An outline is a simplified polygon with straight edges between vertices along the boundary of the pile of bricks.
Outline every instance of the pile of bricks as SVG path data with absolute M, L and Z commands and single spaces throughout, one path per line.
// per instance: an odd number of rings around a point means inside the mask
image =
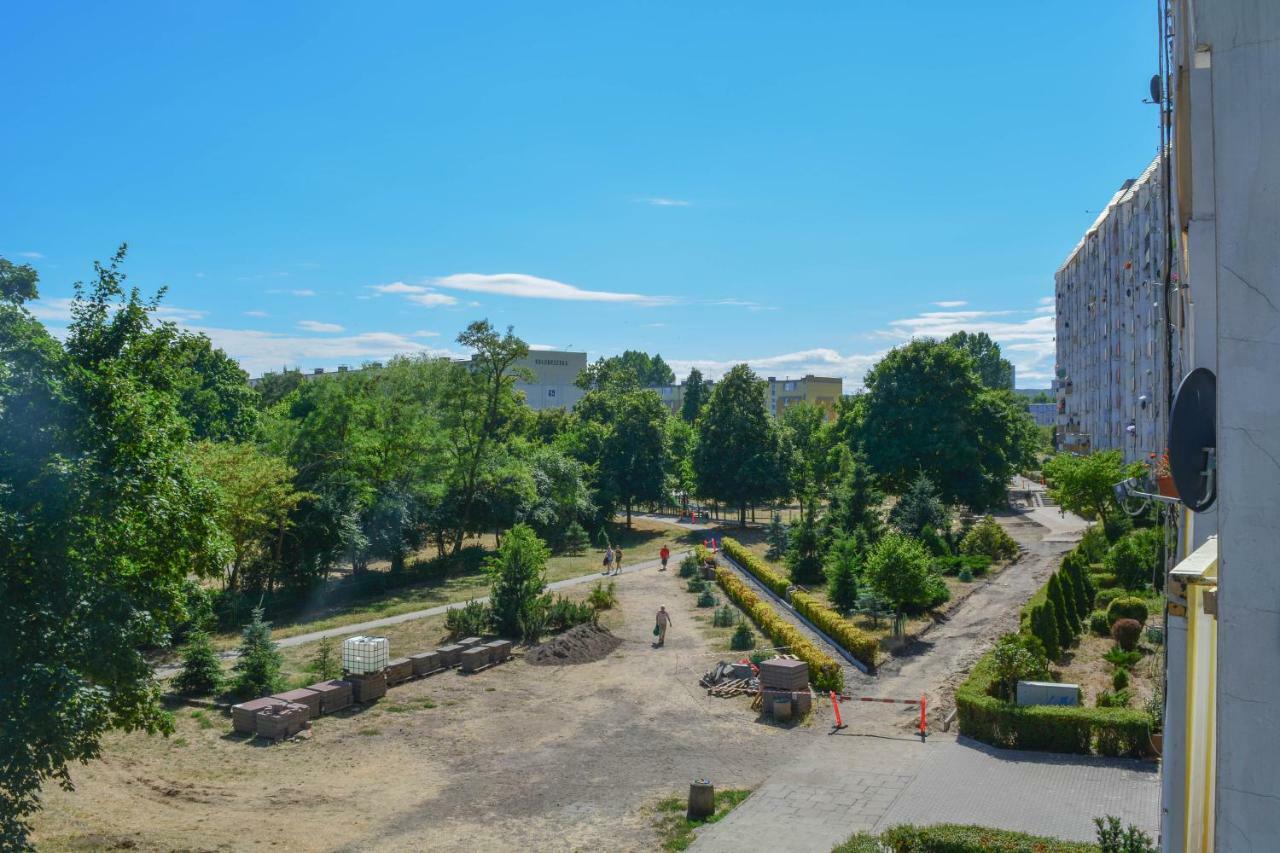
M 275 706 L 286 704 L 282 700 L 269 697 L 265 697 L 232 706 L 232 719 L 234 731 L 247 734 L 257 734 L 257 721 L 256 716 L 258 712 Z
M 438 652 L 433 651 L 414 654 L 408 657 L 412 664 L 414 677 L 423 677 L 434 673 L 443 669 L 440 662 L 440 656 Z
M 413 662 L 408 658 L 396 658 L 389 661 L 386 670 L 386 679 L 388 687 L 409 681 L 413 676 Z
M 808 666 L 804 661 L 776 658 L 759 663 L 759 679 L 764 713 L 773 717 L 773 702 L 783 700 L 789 702 L 792 716 L 801 717 L 811 709 L 812 697 L 809 688 Z
M 483 645 L 490 650 L 490 663 L 495 664 L 504 662 L 509 658 L 512 648 L 512 642 L 507 640 L 495 640 Z
M 308 707 L 299 703 L 281 702 L 258 710 L 255 715 L 256 733 L 259 737 L 263 737 L 276 741 L 296 735 L 308 725 Z
M 305 707 L 307 712 L 307 719 L 318 718 L 321 714 L 321 694 L 311 688 L 301 688 L 274 695 L 271 698 L 287 703 L 297 704 Z
M 386 669 L 378 672 L 361 674 L 347 673 L 345 679 L 351 682 L 353 695 L 356 702 L 365 703 L 371 702 L 384 696 L 387 691 L 387 674 Z
M 311 685 L 307 689 L 317 694 L 320 702 L 319 714 L 329 714 L 344 709 L 352 704 L 353 698 L 353 689 L 350 682 L 339 680 L 330 680 Z
M 490 649 L 482 644 L 463 650 L 460 656 L 460 668 L 463 673 L 473 673 L 490 665 Z

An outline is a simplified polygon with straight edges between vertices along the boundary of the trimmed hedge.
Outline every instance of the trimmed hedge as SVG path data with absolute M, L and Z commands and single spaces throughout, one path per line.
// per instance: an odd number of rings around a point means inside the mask
M 870 669 L 875 670 L 879 646 L 878 639 L 859 628 L 855 624 L 807 593 L 797 591 L 792 593 L 792 603 L 796 610 L 812 622 L 832 639 Z
M 1000 701 L 989 694 L 995 678 L 993 652 L 988 652 L 975 665 L 969 676 L 957 689 L 955 697 L 960 729 L 966 736 L 1002 748 L 1068 753 L 1139 757 L 1145 754 L 1149 747 L 1150 717 L 1145 712 L 1124 708 L 1089 708 L 1081 706 L 1021 706 Z
M 744 611 L 773 642 L 776 646 L 789 648 L 790 653 L 809 664 L 811 681 L 816 688 L 825 691 L 843 691 L 843 673 L 838 662 L 823 652 L 809 640 L 793 625 L 781 618 L 775 610 L 730 570 L 718 565 L 715 570 L 716 579 L 728 598 Z
M 938 824 L 930 826 L 897 825 L 880 834 L 880 842 L 893 853 L 1025 853 L 1097 853 L 1100 848 L 1092 843 L 1070 842 L 1048 837 L 973 825 Z M 875 849 L 871 847 L 839 847 L 832 853 L 841 853 Z M 857 840 L 855 835 L 849 842 Z
M 773 570 L 762 560 L 733 538 L 725 537 L 722 541 L 722 549 L 727 556 L 771 590 L 784 599 L 787 595 L 787 591 L 791 584 L 788 577 Z
M 1147 621 L 1149 614 L 1147 606 L 1143 599 L 1136 597 L 1124 597 L 1113 600 L 1107 608 L 1106 615 L 1109 624 L 1114 624 L 1117 620 L 1126 618 L 1135 620 L 1144 625 Z

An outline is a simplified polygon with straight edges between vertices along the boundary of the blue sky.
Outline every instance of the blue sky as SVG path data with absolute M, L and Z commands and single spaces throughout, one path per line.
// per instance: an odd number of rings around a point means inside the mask
M 38 266 L 44 299 L 35 308 L 52 328 L 64 323 L 71 284 L 127 240 L 131 281 L 147 290 L 167 285 L 166 316 L 207 333 L 254 374 L 282 365 L 331 366 L 415 351 L 444 351 L 472 318 L 512 325 L 531 344 L 609 355 L 631 347 L 661 353 L 682 373 L 694 363 L 713 374 L 744 360 L 770 375 L 841 374 L 849 391 L 879 354 L 914 335 L 984 328 L 1002 341 L 1024 387 L 1047 384 L 1052 362 L 1052 273 L 1125 178 L 1139 175 L 1156 151 L 1155 108 L 1142 103 L 1155 62 L 1155 12 L 1138 0 L 1080 0 L 1074 3 L 543 3 L 21 4 L 7 10 L 0 78 L 6 129 L 0 137 L 0 254 Z

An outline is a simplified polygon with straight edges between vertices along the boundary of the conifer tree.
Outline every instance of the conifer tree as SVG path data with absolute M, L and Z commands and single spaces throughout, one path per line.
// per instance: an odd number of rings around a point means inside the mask
M 779 561 L 784 557 L 788 549 L 788 531 L 782 522 L 780 514 L 774 513 L 766 534 L 766 540 L 769 546 L 765 557 L 772 561 Z
M 840 613 L 847 613 L 855 607 L 858 597 L 858 573 L 862 551 L 856 537 L 842 537 L 832 546 L 828 556 L 826 570 L 828 598 Z
M 1051 600 L 1036 606 L 1030 612 L 1031 632 L 1041 643 L 1049 660 L 1055 660 L 1059 657 L 1061 650 L 1058 633 L 1056 616 Z
M 341 664 L 334 652 L 332 639 L 327 636 L 320 639 L 316 652 L 308 666 L 309 671 L 316 675 L 320 680 L 324 681 L 339 678 L 342 673 Z
M 1075 635 L 1072 629 L 1063 592 L 1056 573 L 1050 577 L 1047 588 L 1047 599 L 1053 606 L 1059 645 L 1064 648 L 1070 645 Z
M 251 620 L 244 629 L 236 663 L 233 668 L 235 694 L 246 699 L 256 698 L 278 692 L 283 684 L 281 674 L 282 657 L 275 643 L 271 638 L 270 624 L 264 620 L 264 611 L 260 606 L 252 610 Z
M 183 655 L 182 669 L 174 679 L 173 686 L 180 693 L 186 695 L 214 695 L 219 691 L 223 678 L 220 661 L 207 632 L 199 629 L 189 634 L 188 643 Z

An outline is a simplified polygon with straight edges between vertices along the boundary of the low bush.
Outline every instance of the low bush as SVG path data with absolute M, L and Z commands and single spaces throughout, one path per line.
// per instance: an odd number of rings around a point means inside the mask
M 734 623 L 734 612 L 732 608 L 726 605 L 714 611 L 712 623 L 714 627 L 731 627 Z
M 1111 544 L 1100 525 L 1092 525 L 1083 535 L 1077 546 L 1077 550 L 1086 559 L 1086 563 L 1090 565 L 1102 563 Z
M 1113 688 L 1118 691 L 1128 687 L 1130 682 L 1128 670 L 1120 667 L 1113 672 L 1112 680 Z
M 958 580 L 965 583 L 969 583 L 973 581 L 973 572 L 967 567 L 963 567 L 958 574 Z
M 689 554 L 682 559 L 679 565 L 678 572 L 679 577 L 684 578 L 692 578 L 697 576 L 699 572 L 699 562 L 697 557 L 693 554 Z
M 1136 648 L 1142 632 L 1141 623 L 1133 619 L 1123 618 L 1114 622 L 1111 627 L 1111 636 L 1123 650 L 1130 651 Z
M 701 608 L 714 607 L 718 603 L 716 597 L 711 593 L 710 589 L 705 589 L 703 591 L 697 600 L 697 606 Z
M 1108 620 L 1106 611 L 1102 610 L 1095 610 L 1089 616 L 1088 620 L 1089 630 L 1093 633 L 1099 636 L 1110 636 L 1110 624 Z
M 792 594 L 792 603 L 796 610 L 816 626 L 836 643 L 846 650 L 870 669 L 875 669 L 879 647 L 878 639 L 864 631 L 810 594 L 797 591 Z
M 1148 748 L 1151 717 L 1144 712 L 1120 707 L 1094 708 L 1063 706 L 1019 706 L 999 700 L 991 695 L 992 683 L 997 676 L 992 652 L 980 659 L 955 695 L 960 731 L 966 736 L 1002 748 L 1084 754 L 1141 757 Z
M 880 844 L 891 853 L 1097 853 L 1098 848 L 1091 844 L 1067 841 L 1013 831 L 972 825 L 936 824 L 929 826 L 897 825 L 880 834 Z M 842 847 L 832 853 L 859 853 L 876 849 L 875 847 Z M 859 837 L 855 836 L 850 843 Z
M 1155 528 L 1146 528 L 1131 532 L 1116 541 L 1107 553 L 1104 563 L 1108 571 L 1115 574 L 1119 584 L 1129 589 L 1139 589 L 1154 583 L 1160 558 L 1163 531 Z
M 706 582 L 700 577 L 689 578 L 686 588 L 686 591 L 690 593 L 700 593 L 706 588 Z
M 1104 655 L 1104 659 L 1114 666 L 1128 669 L 1133 667 L 1143 657 L 1140 651 L 1127 651 L 1117 648 L 1113 648 Z
M 843 690 L 843 673 L 839 664 L 801 634 L 797 628 L 780 617 L 776 611 L 727 568 L 716 567 L 716 579 L 728 598 L 738 605 L 773 642 L 775 646 L 786 648 L 798 658 L 808 663 L 812 685 L 822 691 Z
M 1148 618 L 1148 609 L 1143 599 L 1135 597 L 1123 597 L 1113 600 L 1107 608 L 1106 615 L 1109 624 L 1113 624 L 1118 620 L 1123 618 L 1135 620 L 1144 625 Z
M 1119 585 L 1115 574 L 1103 571 L 1089 573 L 1089 577 L 1094 586 L 1099 589 L 1103 588 L 1116 587 Z
M 560 596 L 555 599 L 546 610 L 546 626 L 554 631 L 566 630 L 581 624 L 595 623 L 598 617 L 597 610 L 588 602 L 579 602 Z
M 1042 645 L 1035 638 L 1020 634 L 1005 634 L 997 643 L 991 653 L 991 660 L 993 677 L 988 690 L 997 699 L 1011 702 L 1015 699 L 1017 682 L 1021 680 L 1046 681 L 1050 676 L 1047 658 Z
M 1127 708 L 1132 698 L 1129 689 L 1119 689 L 1113 692 L 1109 691 L 1103 691 L 1098 694 L 1095 701 L 1097 708 Z
M 181 694 L 194 696 L 213 695 L 219 692 L 224 681 L 221 663 L 207 632 L 197 629 L 188 634 L 188 642 L 183 654 L 182 669 L 172 682 L 173 688 Z
M 974 576 L 981 576 L 989 570 L 994 561 L 988 556 L 981 554 L 971 555 L 947 556 L 935 558 L 933 565 L 936 572 L 941 575 L 957 575 L 966 569 Z
M 726 536 L 722 543 L 723 553 L 776 594 L 785 598 L 791 581 L 784 575 L 775 571 L 762 560 L 734 539 Z
M 616 591 L 616 582 L 610 580 L 607 585 L 602 581 L 595 584 L 588 595 L 587 600 L 592 607 L 598 611 L 608 610 L 615 606 L 618 602 Z
M 1158 853 L 1159 848 L 1147 834 L 1132 824 L 1124 826 L 1119 818 L 1108 814 L 1105 818 L 1094 818 L 1096 828 L 1099 853 Z
M 1129 596 L 1129 591 L 1123 587 L 1108 587 L 1106 588 L 1099 588 L 1095 596 L 1095 607 L 1106 609 L 1112 601 L 1118 598 Z
M 755 647 L 756 643 L 756 639 L 754 634 L 744 620 L 739 623 L 730 641 L 730 649 L 738 651 L 749 650 Z
M 474 636 L 482 636 L 490 631 L 491 619 L 491 609 L 483 602 L 470 600 L 460 607 L 455 607 L 446 611 L 445 626 L 449 634 L 450 639 L 455 639 Z
M 959 550 L 962 555 L 984 555 L 994 560 L 1013 560 L 1018 556 L 1019 550 L 1016 543 L 992 516 L 988 515 L 973 526 L 960 542 Z

